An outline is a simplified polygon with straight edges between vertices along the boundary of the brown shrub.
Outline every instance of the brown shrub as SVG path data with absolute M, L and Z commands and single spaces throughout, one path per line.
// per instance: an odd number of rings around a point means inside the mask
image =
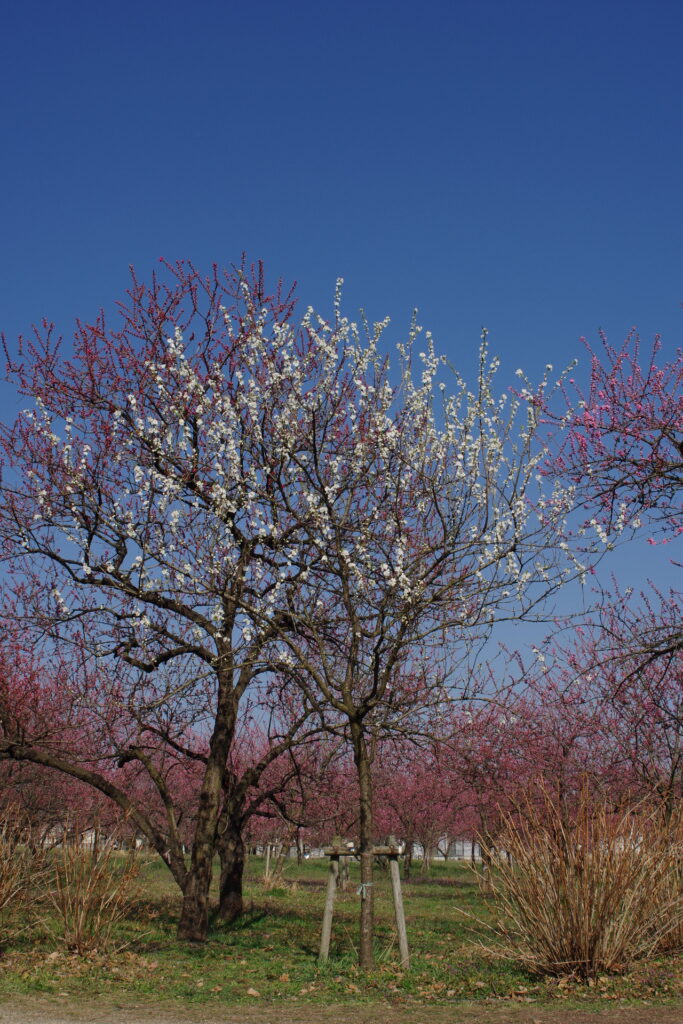
M 22 818 L 19 812 L 9 809 L 4 811 L 0 821 L 0 918 L 2 919 L 3 939 L 8 931 L 13 930 L 16 918 L 21 916 L 22 924 L 26 923 L 27 911 L 40 887 L 41 880 L 44 881 L 44 855 L 41 848 L 35 846 L 30 828 Z
M 134 853 L 119 852 L 111 841 L 105 842 L 99 850 L 86 848 L 80 841 L 68 841 L 52 850 L 52 884 L 50 899 L 62 926 L 61 939 L 67 948 L 81 955 L 94 949 L 102 950 L 110 947 L 115 926 L 127 915 L 136 892 L 136 881 L 139 874 L 139 866 Z
M 678 944 L 683 936 L 683 903 L 681 883 L 683 849 L 681 820 L 667 820 L 660 812 L 645 813 L 642 806 L 617 813 L 585 794 L 569 821 L 546 793 L 539 806 L 528 805 L 507 819 L 497 839 L 498 848 L 509 852 L 511 860 L 501 859 L 489 882 L 499 914 L 496 931 L 503 944 L 490 951 L 520 960 L 534 972 L 554 975 L 569 974 L 582 978 L 624 969 L 636 961 Z

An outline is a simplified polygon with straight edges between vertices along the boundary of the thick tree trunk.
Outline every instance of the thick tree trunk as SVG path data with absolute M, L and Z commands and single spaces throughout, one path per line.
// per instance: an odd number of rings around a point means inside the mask
M 359 723 L 352 723 L 351 733 L 359 785 L 359 825 L 360 887 L 361 904 L 360 917 L 359 962 L 362 969 L 370 969 L 374 963 L 373 938 L 374 934 L 373 867 L 373 820 L 371 762 L 362 728 Z
M 212 876 L 211 856 L 213 849 L 207 849 L 212 844 L 203 844 L 205 848 L 204 854 L 199 856 L 196 847 L 193 851 L 193 864 L 187 876 L 183 890 L 182 908 L 177 930 L 177 938 L 182 941 L 201 942 L 206 941 L 209 919 L 209 892 Z
M 221 687 L 222 693 L 219 700 L 209 754 L 199 796 L 196 824 L 192 847 L 191 864 L 183 889 L 183 905 L 177 932 L 178 940 L 198 942 L 206 940 L 209 921 L 209 891 L 212 878 L 213 860 L 218 841 L 218 829 L 226 761 L 234 730 L 234 707 L 230 706 L 231 696 L 228 687 Z
M 219 905 L 216 919 L 222 922 L 230 923 L 238 919 L 244 913 L 243 886 L 243 880 L 245 864 L 245 849 L 240 829 L 233 826 L 219 840 L 218 849 L 221 865 L 219 897 Z

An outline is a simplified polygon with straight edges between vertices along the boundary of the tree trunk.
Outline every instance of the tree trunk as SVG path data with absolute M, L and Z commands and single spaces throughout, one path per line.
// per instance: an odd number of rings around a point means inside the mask
M 371 763 L 361 724 L 353 722 L 351 729 L 355 761 L 359 785 L 359 821 L 360 895 L 361 899 L 360 920 L 359 964 L 362 969 L 370 969 L 374 963 L 373 939 L 374 934 L 373 867 L 373 820 Z
M 484 894 L 490 895 L 492 891 L 492 865 L 493 843 L 492 838 L 488 831 L 485 831 L 481 837 L 479 844 L 481 860 L 482 860 L 482 890 Z
M 234 826 L 219 839 L 218 850 L 221 863 L 219 898 L 219 905 L 216 919 L 222 922 L 230 923 L 241 917 L 244 911 L 243 890 L 243 880 L 245 864 L 245 849 L 240 829 Z
M 212 878 L 213 860 L 219 840 L 219 822 L 221 818 L 223 785 L 226 772 L 226 762 L 234 734 L 235 716 L 237 705 L 229 674 L 224 679 L 219 672 L 219 691 L 213 732 L 210 741 L 209 752 L 198 798 L 196 822 L 191 855 L 191 864 L 183 890 L 183 905 L 177 933 L 178 940 L 204 942 L 207 936 L 209 919 L 209 891 Z
M 216 728 L 214 736 L 220 731 L 219 740 L 215 744 L 205 772 L 199 799 L 198 813 L 192 847 L 190 868 L 183 889 L 183 905 L 177 933 L 178 940 L 197 942 L 206 941 L 209 919 L 209 893 L 212 877 L 214 856 L 218 839 L 217 833 L 224 768 L 220 760 L 226 756 L 229 745 L 226 738 L 227 731 L 221 722 L 221 729 Z
M 408 838 L 405 840 L 406 844 L 404 859 L 404 867 L 403 872 L 404 880 L 410 880 L 412 867 L 413 853 L 413 838 Z
M 212 875 L 211 855 L 206 856 L 206 850 L 203 855 L 195 856 L 198 851 L 193 849 L 193 864 L 187 876 L 183 890 L 183 897 L 182 908 L 177 930 L 177 938 L 182 941 L 201 942 L 206 940 L 208 930 L 209 910 L 209 891 Z

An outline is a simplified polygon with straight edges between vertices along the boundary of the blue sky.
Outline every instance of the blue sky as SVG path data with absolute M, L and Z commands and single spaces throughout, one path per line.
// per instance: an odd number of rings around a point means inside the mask
M 472 367 L 482 323 L 509 374 L 519 365 L 536 377 L 547 361 L 562 365 L 581 353 L 578 338 L 605 328 L 616 342 L 635 324 L 645 338 L 662 331 L 666 352 L 674 352 L 683 338 L 683 65 L 680 54 L 683 8 L 679 0 L 578 0 L 572 4 L 523 0 L 322 3 L 149 0 L 104 5 L 72 0 L 60 4 L 30 1 L 5 6 L 0 46 L 2 89 L 0 326 L 10 339 L 45 315 L 67 330 L 77 315 L 87 320 L 119 297 L 127 285 L 129 263 L 145 277 L 160 257 L 193 259 L 198 266 L 238 261 L 242 252 L 265 261 L 269 275 L 298 281 L 302 301 L 328 309 L 337 275 L 345 277 L 345 309 L 353 315 L 362 305 L 371 318 L 392 317 L 391 341 L 404 335 L 414 305 L 442 351 L 466 371 Z

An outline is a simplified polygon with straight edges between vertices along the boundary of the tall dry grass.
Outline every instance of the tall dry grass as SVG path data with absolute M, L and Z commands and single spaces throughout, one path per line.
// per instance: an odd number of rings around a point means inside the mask
M 137 893 L 136 885 L 140 867 L 134 852 L 124 853 L 116 850 L 113 842 L 107 841 L 97 850 L 85 848 L 79 841 L 67 841 L 52 850 L 52 885 L 50 891 L 50 901 L 61 925 L 60 939 L 68 949 L 82 955 L 94 949 L 102 950 L 111 948 L 115 927 L 127 914 Z
M 671 854 L 669 858 L 668 886 L 669 890 L 668 897 L 673 903 L 676 899 L 683 900 L 683 829 L 683 808 L 678 807 L 668 821 L 668 828 L 673 841 Z M 678 915 L 674 925 L 662 935 L 657 950 L 662 953 L 679 952 L 683 949 L 683 912 Z
M 17 811 L 8 808 L 0 819 L 0 915 L 3 931 L 11 927 L 20 916 L 25 924 L 27 909 L 32 902 L 44 876 L 44 856 L 42 850 L 33 843 L 29 827 Z
M 507 819 L 496 844 L 511 855 L 511 859 L 501 859 L 488 880 L 499 914 L 496 930 L 501 943 L 490 950 L 520 960 L 533 972 L 555 975 L 570 974 L 583 979 L 625 968 L 664 949 L 672 949 L 683 937 L 683 899 L 680 880 L 683 851 L 681 816 L 668 822 L 660 812 L 646 813 L 642 807 L 616 813 L 584 793 L 569 820 L 547 793 L 538 805 L 525 807 Z

